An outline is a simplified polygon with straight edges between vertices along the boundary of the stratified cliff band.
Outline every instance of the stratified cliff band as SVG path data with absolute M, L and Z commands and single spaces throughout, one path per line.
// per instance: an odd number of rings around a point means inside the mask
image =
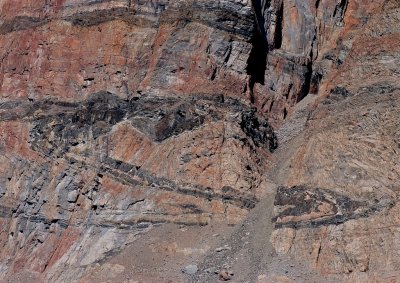
M 396 0 L 185 0 L 0 0 L 0 282 L 214 282 L 231 280 L 235 282 L 396 282 L 400 279 L 399 183 L 400 39 L 400 2 Z

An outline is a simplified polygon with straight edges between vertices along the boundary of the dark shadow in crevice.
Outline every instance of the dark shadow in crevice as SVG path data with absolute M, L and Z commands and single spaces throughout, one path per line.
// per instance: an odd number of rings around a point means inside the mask
M 346 13 L 349 2 L 348 0 L 341 0 L 340 3 L 337 4 L 335 9 L 334 12 L 333 17 L 337 19 L 337 23 L 338 23 L 342 22 L 345 14 Z
M 252 2 L 255 15 L 254 24 L 253 34 L 251 39 L 252 49 L 249 56 L 247 63 L 246 72 L 249 76 L 249 85 L 250 97 L 251 103 L 254 103 L 254 98 L 253 93 L 254 85 L 257 83 L 264 85 L 265 81 L 265 77 L 266 67 L 267 58 L 268 46 L 266 38 L 266 33 L 264 25 L 265 20 L 262 11 L 263 10 L 261 0 L 253 0 Z
M 299 94 L 297 98 L 297 103 L 304 99 L 310 92 L 311 86 L 311 81 L 313 73 L 313 62 L 310 60 L 306 67 L 307 69 L 305 74 L 304 75 L 304 83 Z
M 274 49 L 280 49 L 282 45 L 283 33 L 283 18 L 284 4 L 282 0 L 282 3 L 278 11 L 277 10 L 277 15 L 276 28 L 274 38 Z
M 252 49 L 249 56 L 247 63 L 246 71 L 250 78 L 249 85 L 251 92 L 256 82 L 257 83 L 264 84 L 266 68 L 267 52 L 265 41 L 258 30 L 259 29 L 255 29 L 252 39 Z
M 315 7 L 317 11 L 318 9 L 320 4 L 320 0 L 317 0 L 315 4 Z

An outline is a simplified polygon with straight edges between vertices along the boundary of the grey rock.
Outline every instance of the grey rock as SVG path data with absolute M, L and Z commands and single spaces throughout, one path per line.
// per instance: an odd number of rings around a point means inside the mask
M 76 202 L 79 195 L 79 192 L 76 190 L 72 190 L 74 191 L 69 192 L 67 198 L 68 202 L 73 203 L 75 203 Z
M 192 265 L 188 265 L 182 269 L 182 272 L 189 275 L 193 275 L 198 272 L 198 266 L 194 264 L 190 264 Z

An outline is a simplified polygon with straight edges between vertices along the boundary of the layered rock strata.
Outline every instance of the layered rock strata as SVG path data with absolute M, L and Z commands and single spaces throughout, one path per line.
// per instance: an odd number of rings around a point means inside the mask
M 257 0 L 181 1 L 177 0 L 143 1 L 120 0 L 86 1 L 80 0 L 18 1 L 2 0 L 0 4 L 0 241 L 0 281 L 15 280 L 34 282 L 91 282 L 88 275 L 132 245 L 144 234 L 164 223 L 184 225 L 205 225 L 216 222 L 231 225 L 241 222 L 267 193 L 268 198 L 276 192 L 273 210 L 262 211 L 263 225 L 272 221 L 274 230 L 252 228 L 258 241 L 272 242 L 277 261 L 262 261 L 264 249 L 253 249 L 258 264 L 240 273 L 264 280 L 297 280 L 294 273 L 284 273 L 299 262 L 307 273 L 300 280 L 365 281 L 389 281 L 400 276 L 397 256 L 397 176 L 399 69 L 399 1 L 327 0 Z M 215 280 L 214 274 L 201 277 L 201 269 L 196 280 Z M 228 260 L 221 252 L 218 261 Z M 163 282 L 162 275 L 151 278 Z M 237 247 L 232 254 L 246 250 Z

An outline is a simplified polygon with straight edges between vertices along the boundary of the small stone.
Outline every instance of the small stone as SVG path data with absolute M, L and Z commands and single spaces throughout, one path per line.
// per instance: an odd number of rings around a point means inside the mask
M 187 265 L 186 267 L 182 269 L 182 271 L 184 274 L 193 275 L 196 273 L 197 273 L 198 269 L 197 265 Z
M 232 279 L 233 273 L 229 271 L 225 270 L 221 270 L 223 271 L 220 271 L 219 276 L 219 280 L 222 281 L 228 281 Z
M 79 193 L 77 190 L 74 190 L 69 192 L 67 197 L 67 201 L 71 203 L 75 203 L 77 200 Z
M 223 247 L 219 247 L 215 249 L 216 252 L 220 252 L 226 250 L 231 250 L 231 247 L 230 247 L 226 245 Z

